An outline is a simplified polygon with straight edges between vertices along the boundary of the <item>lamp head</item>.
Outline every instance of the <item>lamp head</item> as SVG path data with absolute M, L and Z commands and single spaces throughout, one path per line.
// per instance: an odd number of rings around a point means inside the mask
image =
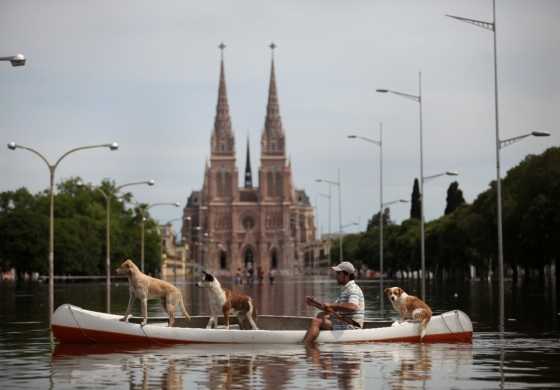
M 409 203 L 409 201 L 404 199 L 400 199 L 399 202 L 402 203 Z
M 7 147 L 11 150 L 15 150 L 17 148 L 17 144 L 16 146 L 15 142 L 11 142 L 7 144 Z
M 348 135 L 347 138 L 351 139 L 355 139 L 358 137 L 355 135 Z
M 180 207 L 180 203 L 179 202 L 175 202 L 174 205 L 176 207 Z
M 548 132 L 537 131 L 533 131 L 532 133 L 531 131 L 531 135 L 538 137 L 545 137 L 550 136 L 550 133 Z
M 155 181 L 152 179 L 151 179 L 147 181 L 147 183 L 149 186 L 153 186 L 155 185 Z
M 11 65 L 15 67 L 20 66 L 24 66 L 26 62 L 25 56 L 22 54 L 18 54 L 14 56 L 13 57 L 10 61 Z
M 458 176 L 459 174 L 458 172 L 454 171 L 447 171 L 445 174 L 449 176 Z
M 79 178 L 76 182 L 76 185 L 79 187 L 84 187 L 85 185 L 85 183 L 80 179 Z
M 119 146 L 117 142 L 113 142 L 113 143 L 109 145 L 110 150 L 113 151 L 118 150 L 119 148 Z
M 321 179 L 317 179 L 316 178 L 315 182 L 319 183 L 324 181 Z
M 376 89 L 376 92 L 381 93 L 387 93 L 390 91 L 387 89 Z

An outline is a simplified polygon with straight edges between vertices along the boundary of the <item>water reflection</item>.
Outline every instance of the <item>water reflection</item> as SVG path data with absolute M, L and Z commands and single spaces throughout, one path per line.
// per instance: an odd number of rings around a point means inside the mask
M 468 344 L 388 344 L 322 345 L 311 347 L 296 345 L 244 346 L 226 345 L 207 345 L 146 348 L 126 346 L 57 346 L 52 357 L 53 387 L 99 385 L 120 384 L 122 388 L 137 389 L 159 388 L 171 390 L 194 387 L 213 389 L 252 388 L 261 389 L 330 388 L 349 390 L 377 387 L 388 387 L 394 389 L 434 387 L 447 383 L 451 386 L 464 377 L 464 368 L 472 366 L 472 346 Z M 437 366 L 437 373 L 432 373 Z
M 346 390 L 349 389 L 363 389 L 362 376 L 363 353 L 354 353 L 342 352 L 338 353 L 334 352 L 321 352 L 318 345 L 306 346 L 306 353 L 313 366 L 310 374 L 320 379 L 336 379 L 337 388 Z
M 464 285 L 437 284 L 430 287 L 431 303 L 435 313 L 456 307 L 470 314 L 475 328 L 473 344 L 395 344 L 321 345 L 313 351 L 298 345 L 288 346 L 157 346 L 152 348 L 128 346 L 56 346 L 53 355 L 48 337 L 48 305 L 45 285 L 35 284 L 10 285 L 0 284 L 0 389 L 52 388 L 56 389 L 91 388 L 135 389 L 154 388 L 172 389 L 197 388 L 313 389 L 426 388 L 560 388 L 560 356 L 558 303 L 556 294 L 537 285 L 521 285 L 516 289 L 508 289 L 506 309 L 509 317 L 516 320 L 505 323 L 508 331 L 502 340 L 496 330 L 497 297 L 494 286 L 483 281 Z M 339 287 L 330 280 L 280 280 L 271 287 L 268 283 L 239 287 L 256 298 L 259 314 L 314 315 L 314 310 L 303 305 L 303 296 L 312 295 L 328 300 L 337 296 Z M 66 302 L 94 310 L 105 310 L 104 284 L 58 284 L 54 298 L 57 304 Z M 379 284 L 364 281 L 362 285 L 366 299 L 366 316 L 387 321 L 394 314 L 392 309 L 385 307 L 385 314 L 380 313 Z M 191 284 L 183 282 L 179 284 L 187 299 L 189 312 L 204 314 L 207 310 L 206 291 L 194 288 Z M 127 308 L 128 285 L 122 283 L 112 289 L 114 312 L 121 313 Z M 163 310 L 157 300 L 149 304 L 150 316 L 163 315 Z M 416 285 L 402 285 L 406 290 L 415 291 Z
M 211 389 L 256 388 L 285 389 L 293 377 L 290 371 L 298 362 L 298 356 L 302 357 L 303 346 L 271 346 L 265 347 L 225 345 L 221 346 L 203 345 L 148 348 L 125 345 L 119 346 L 97 346 L 57 345 L 52 357 L 53 379 L 54 386 L 67 385 L 84 385 L 93 383 L 93 378 L 97 378 L 99 383 L 103 383 L 105 378 L 111 378 L 118 383 L 128 383 L 128 389 L 146 389 L 155 387 L 172 390 L 185 388 L 194 385 Z

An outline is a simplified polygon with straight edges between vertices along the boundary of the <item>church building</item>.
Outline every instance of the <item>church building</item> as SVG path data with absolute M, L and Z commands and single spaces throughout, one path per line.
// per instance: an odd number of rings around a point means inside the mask
M 206 270 L 226 275 L 233 275 L 239 270 L 261 270 L 265 273 L 272 269 L 287 272 L 293 272 L 302 269 L 308 258 L 313 257 L 313 245 L 316 233 L 313 208 L 304 190 L 294 188 L 291 163 L 286 156 L 286 137 L 281 120 L 275 75 L 274 56 L 275 45 L 271 43 L 272 55 L 265 121 L 261 136 L 260 163 L 258 170 L 258 184 L 254 181 L 250 158 L 249 139 L 247 143 L 243 185 L 239 186 L 239 176 L 236 157 L 235 138 L 228 102 L 224 67 L 223 50 L 226 45 L 220 44 L 221 56 L 217 104 L 213 130 L 210 140 L 210 158 L 205 165 L 202 189 L 190 193 L 185 207 L 182 234 L 190 251 L 190 259 Z

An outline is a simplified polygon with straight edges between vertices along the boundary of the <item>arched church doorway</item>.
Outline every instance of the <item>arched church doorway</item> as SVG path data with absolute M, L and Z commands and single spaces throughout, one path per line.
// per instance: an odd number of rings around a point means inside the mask
M 277 249 L 275 248 L 273 248 L 271 252 L 271 260 L 270 265 L 271 269 L 277 269 L 278 267 L 278 258 Z
M 220 261 L 220 269 L 224 270 L 227 269 L 227 254 L 225 251 L 221 250 L 219 259 Z
M 254 254 L 251 248 L 249 247 L 248 246 L 245 250 L 244 255 L 244 260 L 245 268 L 248 270 L 253 269 L 254 261 Z

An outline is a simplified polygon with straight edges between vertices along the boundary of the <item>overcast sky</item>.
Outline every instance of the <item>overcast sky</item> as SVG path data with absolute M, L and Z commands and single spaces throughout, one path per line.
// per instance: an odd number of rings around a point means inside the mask
M 318 195 L 328 190 L 325 184 L 314 183 L 316 178 L 336 179 L 337 167 L 342 171 L 343 224 L 359 221 L 361 225 L 350 231 L 363 230 L 369 217 L 379 208 L 379 149 L 374 145 L 345 138 L 351 132 L 377 139 L 380 121 L 384 126 L 384 201 L 410 197 L 413 180 L 419 176 L 418 103 L 393 95 L 377 94 L 376 87 L 417 94 L 419 70 L 423 79 L 424 133 L 424 176 L 452 169 L 461 173 L 457 179 L 469 203 L 496 177 L 492 40 L 492 32 L 444 17 L 446 13 L 492 21 L 492 0 L 326 0 L 150 1 L 0 0 L 0 57 L 23 52 L 29 61 L 25 67 L 12 68 L 8 63 L 0 63 L 0 141 L 5 144 L 11 141 L 36 148 L 53 160 L 75 146 L 116 141 L 122 146 L 118 152 L 99 150 L 78 152 L 64 160 L 57 171 L 57 182 L 75 175 L 95 184 L 106 177 L 121 183 L 154 178 L 156 187 L 135 187 L 134 196 L 141 202 L 179 201 L 184 206 L 188 194 L 202 186 L 204 162 L 209 155 L 217 95 L 220 41 L 226 42 L 225 65 L 231 116 L 236 137 L 239 173 L 243 174 L 246 137 L 251 139 L 253 172 L 258 169 L 270 68 L 270 41 L 277 43 L 275 57 L 280 107 L 296 188 L 304 188 L 319 211 L 319 228 L 328 233 L 328 200 Z M 498 79 L 501 139 L 537 130 L 550 131 L 551 138 L 530 138 L 502 150 L 503 175 L 526 156 L 560 144 L 559 120 L 560 116 L 560 0 L 497 0 Z M 44 163 L 23 149 L 12 152 L 3 145 L 0 150 L 1 192 L 27 186 L 33 193 L 48 188 L 48 171 Z M 437 218 L 443 213 L 447 188 L 452 179 L 442 177 L 425 185 L 426 220 Z M 161 223 L 181 215 L 177 209 L 161 207 L 152 212 Z M 399 222 L 409 215 L 409 204 L 391 208 L 392 217 Z M 337 199 L 333 197 L 333 230 L 338 223 Z

